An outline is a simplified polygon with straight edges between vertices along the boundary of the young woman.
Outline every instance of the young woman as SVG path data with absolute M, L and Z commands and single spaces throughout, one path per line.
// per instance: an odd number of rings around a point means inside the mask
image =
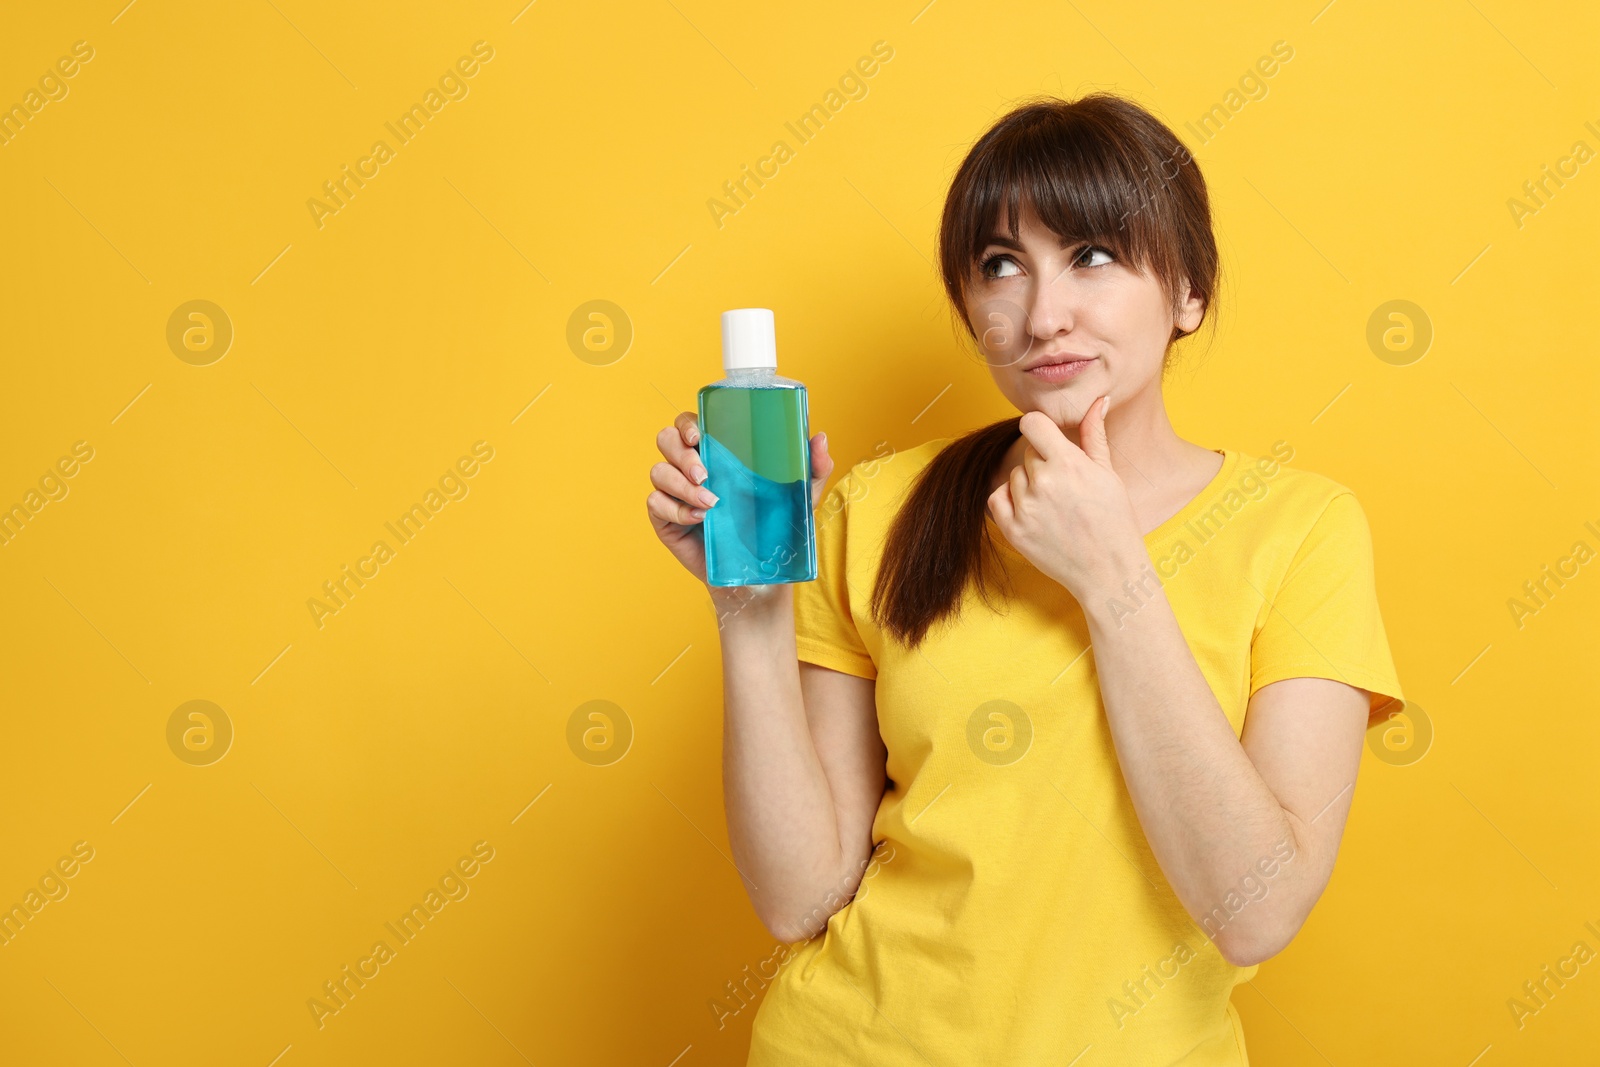
M 1229 991 L 1290 942 L 1329 880 L 1352 796 L 1366 727 L 1403 704 L 1376 598 L 1369 527 L 1353 493 L 1324 476 L 1288 467 L 1288 442 L 1259 457 L 1183 441 L 1168 420 L 1161 383 L 1177 339 L 1195 331 L 1212 307 L 1219 263 L 1201 169 L 1167 127 L 1133 102 L 1098 94 L 1031 102 L 1004 116 L 973 146 L 951 184 L 939 234 L 944 287 L 1018 417 L 856 464 L 820 503 L 816 583 L 709 589 L 719 610 L 725 693 L 724 785 L 731 849 L 758 915 L 783 946 L 753 1026 L 750 1065 L 1245 1065 L 1244 1039 Z M 703 580 L 704 476 L 692 412 L 661 432 L 648 509 L 662 542 Z M 811 440 L 815 500 L 834 466 L 820 433 Z

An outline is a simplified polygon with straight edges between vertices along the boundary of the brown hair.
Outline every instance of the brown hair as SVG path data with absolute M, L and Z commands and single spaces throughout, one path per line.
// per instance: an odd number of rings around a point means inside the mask
M 1028 100 L 999 119 L 971 148 L 953 179 L 945 204 L 938 239 L 939 264 L 948 298 L 970 337 L 978 338 L 965 310 L 970 276 L 1005 206 L 1008 232 L 1016 238 L 1022 203 L 1030 205 L 1047 228 L 1070 241 L 1090 241 L 1108 248 L 1121 261 L 1154 274 L 1171 297 L 1175 315 L 1187 296 L 1183 280 L 1202 300 L 1209 316 L 1220 273 L 1205 180 L 1189 151 L 1165 124 L 1135 103 L 1112 94 L 1092 93 L 1071 102 L 1051 97 Z M 975 581 L 986 602 L 985 553 L 999 559 L 985 523 L 990 480 L 1019 433 L 1020 414 L 963 435 L 944 447 L 916 477 L 888 532 L 871 603 L 873 621 L 905 644 L 915 648 L 935 622 L 958 612 L 967 582 Z M 1171 341 L 1163 369 L 1171 364 Z M 1175 328 L 1172 343 L 1184 334 Z

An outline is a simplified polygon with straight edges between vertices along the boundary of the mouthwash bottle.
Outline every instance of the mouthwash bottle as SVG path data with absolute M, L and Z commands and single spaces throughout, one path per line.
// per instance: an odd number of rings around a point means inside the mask
M 727 377 L 702 388 L 698 394 L 701 462 L 709 474 L 704 484 L 719 498 L 703 519 L 707 580 L 712 586 L 740 586 L 810 581 L 818 577 L 812 501 L 807 392 L 803 383 L 776 374 L 774 313 L 768 308 L 727 310 L 721 316 L 723 363 Z

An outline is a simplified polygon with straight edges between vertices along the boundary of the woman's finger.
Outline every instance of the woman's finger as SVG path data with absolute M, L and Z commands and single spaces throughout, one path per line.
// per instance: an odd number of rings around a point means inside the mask
M 681 500 L 661 490 L 655 490 L 647 498 L 647 508 L 654 524 L 660 529 L 671 525 L 683 526 L 698 525 L 706 515 L 704 509 L 692 508 Z
M 693 484 L 682 469 L 668 462 L 658 462 L 650 468 L 650 478 L 652 485 L 688 507 L 711 508 L 718 499 L 706 486 Z
M 1025 473 L 1030 483 L 1037 478 L 1046 462 L 1045 457 L 1030 442 L 1025 445 L 1022 462 L 1019 466 Z
M 696 418 L 692 412 L 683 412 L 678 416 L 673 426 L 662 429 L 657 438 L 658 448 L 667 461 L 675 466 L 697 485 L 703 482 L 708 475 L 698 450 L 689 443 L 690 437 L 696 444 L 701 440 Z
M 1014 515 L 1013 502 L 1010 483 L 1006 483 L 997 488 L 988 498 L 988 507 L 992 516 L 1003 531 L 1011 521 Z
M 1006 485 L 1009 490 L 1008 497 L 1008 511 L 1014 515 L 1017 507 L 1029 497 L 1031 481 L 1022 463 L 1011 469 Z
M 810 444 L 811 460 L 812 479 L 826 479 L 833 470 L 834 462 L 828 451 L 828 446 L 825 432 L 820 432 L 812 437 Z
M 697 415 L 692 411 L 683 411 L 677 417 L 674 424 L 681 432 L 685 445 L 692 447 L 697 446 L 701 437 Z

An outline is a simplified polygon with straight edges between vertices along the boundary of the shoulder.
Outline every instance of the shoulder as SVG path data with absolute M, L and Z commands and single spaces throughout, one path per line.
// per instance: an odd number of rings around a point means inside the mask
M 1313 470 L 1292 466 L 1293 450 L 1280 442 L 1273 451 L 1262 455 L 1241 452 L 1228 486 L 1248 507 L 1256 508 L 1268 530 L 1262 531 L 1279 552 L 1294 555 L 1309 543 L 1330 537 L 1359 542 L 1369 538 L 1366 515 L 1354 491 L 1337 480 Z M 1258 500 L 1268 505 L 1263 508 L 1248 502 Z
M 891 527 L 917 476 L 952 438 L 945 437 L 900 450 L 880 439 L 863 458 L 851 464 L 817 503 L 815 513 L 820 551 L 832 551 L 836 541 L 851 560 L 862 562 L 875 557 L 886 542 Z M 836 470 L 843 465 L 836 460 Z M 854 547 L 844 549 L 844 542 Z
M 897 449 L 884 439 L 877 442 L 869 455 L 851 465 L 829 490 L 827 497 L 852 507 L 872 497 L 880 505 L 896 506 L 915 477 L 955 438 L 943 437 L 904 449 Z
M 1275 446 L 1274 451 L 1261 455 L 1239 451 L 1234 452 L 1238 458 L 1228 487 L 1249 497 L 1276 497 L 1278 502 L 1275 511 L 1286 517 L 1315 520 L 1330 503 L 1341 496 L 1350 496 L 1354 503 L 1354 493 L 1350 488 L 1321 473 L 1291 465 L 1294 456 L 1292 448 Z

